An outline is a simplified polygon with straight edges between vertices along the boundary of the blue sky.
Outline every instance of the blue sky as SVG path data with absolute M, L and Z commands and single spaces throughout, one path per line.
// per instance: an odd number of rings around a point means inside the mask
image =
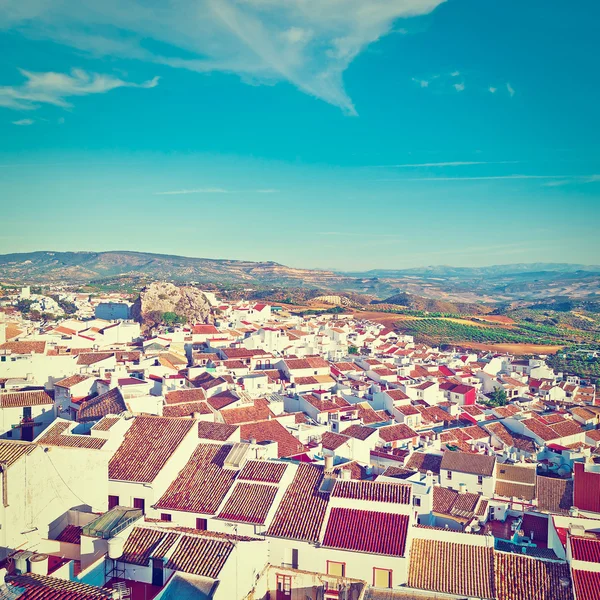
M 467 266 L 540 261 L 600 264 L 600 154 L 598 1 L 582 0 L 574 7 L 556 1 L 396 0 L 182 0 L 157 3 L 27 0 L 0 5 L 0 242 L 0 253 L 37 250 L 98 250 L 125 249 L 206 257 L 275 261 L 294 266 L 349 269 L 398 268 L 436 264 Z

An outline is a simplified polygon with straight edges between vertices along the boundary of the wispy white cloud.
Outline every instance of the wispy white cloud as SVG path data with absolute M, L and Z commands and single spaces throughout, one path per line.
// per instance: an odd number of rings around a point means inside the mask
M 495 94 L 497 92 L 497 88 L 492 86 L 491 85 L 488 89 L 489 92 L 493 94 Z
M 21 120 L 12 121 L 12 124 L 19 126 L 29 126 L 34 124 L 34 120 L 32 119 L 19 119 Z
M 427 80 L 423 80 L 412 77 L 412 81 L 418 83 L 421 88 L 425 88 L 428 87 L 430 82 Z
M 155 192 L 154 195 L 177 195 L 200 194 L 225 194 L 248 193 L 252 193 L 267 194 L 276 193 L 280 190 L 270 188 L 247 190 L 233 190 L 216 187 L 208 187 L 204 188 L 185 189 Z
M 89 73 L 80 69 L 73 69 L 70 74 L 51 72 L 36 73 L 20 69 L 21 74 L 27 79 L 21 85 L 11 86 L 0 86 L 0 106 L 12 109 L 25 110 L 37 109 L 41 104 L 48 104 L 64 108 L 68 108 L 72 106 L 67 98 L 92 94 L 105 93 L 111 90 L 122 87 L 139 88 L 154 88 L 158 83 L 158 77 L 140 84 L 125 81 L 114 76 L 95 73 Z
M 515 91 L 513 87 L 512 87 L 510 83 L 506 83 L 506 88 L 510 96 L 512 97 L 515 95 Z
M 456 77 L 460 75 L 460 70 L 459 72 L 458 70 L 453 72 L 449 75 L 452 77 Z
M 0 2 L 0 20 L 4 27 L 13 27 L 34 38 L 49 38 L 100 57 L 109 56 L 147 61 L 200 72 L 221 71 L 239 74 L 246 82 L 259 83 L 290 82 L 304 92 L 341 108 L 348 114 L 356 114 L 353 102 L 344 89 L 343 74 L 350 63 L 369 45 L 398 28 L 397 20 L 430 13 L 445 0 L 293 0 L 166 0 L 160 4 L 131 0 L 125 6 L 117 0 L 64 0 L 60 2 L 40 0 L 34 2 Z
M 545 186 L 550 187 L 555 187 L 576 184 L 582 184 L 595 183 L 600 182 L 600 174 L 594 174 L 587 176 L 576 176 L 569 179 L 563 178 L 554 181 L 550 181 L 544 184 Z
M 521 161 L 454 161 L 450 162 L 442 162 L 420 163 L 399 164 L 389 165 L 377 165 L 381 168 L 408 168 L 443 167 L 454 167 L 478 165 L 501 164 L 517 164 Z
M 179 190 L 165 191 L 155 192 L 154 196 L 155 195 L 177 195 L 200 194 L 223 194 L 234 193 L 233 191 L 221 188 L 197 188 L 195 189 L 183 189 Z
M 464 81 L 460 83 L 454 84 L 453 86 L 457 92 L 461 92 L 464 91 L 465 87 Z
M 582 182 L 590 182 L 600 180 L 600 175 L 585 176 L 545 175 L 509 174 L 511 175 L 487 176 L 429 177 L 384 179 L 377 180 L 379 181 L 438 181 L 442 182 L 455 181 L 474 181 L 497 180 L 560 180 L 567 183 Z

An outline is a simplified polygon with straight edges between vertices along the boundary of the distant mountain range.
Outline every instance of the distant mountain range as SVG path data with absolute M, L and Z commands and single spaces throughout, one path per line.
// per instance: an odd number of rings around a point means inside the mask
M 423 297 L 458 302 L 481 302 L 490 303 L 541 300 L 551 297 L 592 298 L 600 295 L 600 266 L 548 263 L 519 264 L 472 268 L 441 266 L 397 270 L 379 269 L 362 272 L 343 272 L 292 268 L 273 262 L 258 262 L 197 258 L 127 251 L 91 252 L 61 252 L 39 251 L 35 252 L 0 255 L 0 280 L 9 283 L 59 283 L 74 284 L 126 282 L 136 285 L 152 280 L 233 286 L 256 289 L 299 288 L 363 294 L 376 299 L 384 299 L 397 294 L 408 293 Z

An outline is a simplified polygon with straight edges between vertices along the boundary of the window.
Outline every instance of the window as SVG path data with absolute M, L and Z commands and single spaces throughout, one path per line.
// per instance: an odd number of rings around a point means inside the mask
M 451 471 L 447 471 L 447 480 L 451 480 L 452 478 L 452 473 Z
M 291 598 L 291 589 L 292 577 L 288 575 L 277 574 L 276 580 L 276 584 L 277 600 L 280 598 Z
M 145 514 L 145 500 L 140 498 L 134 498 L 133 504 L 134 508 L 142 510 Z
M 377 568 L 373 568 L 373 586 L 376 588 L 392 588 L 392 570 L 386 569 Z
M 160 517 L 161 521 L 164 521 L 171 522 L 172 518 L 172 515 L 167 513 L 161 513 Z
M 196 529 L 206 531 L 207 529 L 207 520 L 203 518 L 196 518 Z
M 421 498 L 416 496 L 414 496 L 413 499 L 413 505 L 419 507 L 421 506 Z
M 478 476 L 478 485 L 482 485 L 483 483 L 483 476 Z
M 340 577 L 345 577 L 345 570 L 346 564 L 341 562 L 327 561 L 327 574 Z
M 119 496 L 112 495 L 108 495 L 108 509 L 110 510 L 119 505 Z

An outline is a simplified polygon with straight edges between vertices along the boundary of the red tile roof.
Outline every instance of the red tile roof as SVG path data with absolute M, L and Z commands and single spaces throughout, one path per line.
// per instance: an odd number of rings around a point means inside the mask
M 571 536 L 570 538 L 572 559 L 579 560 L 587 562 L 600 563 L 600 539 L 576 536 Z
M 91 380 L 91 378 L 85 375 L 76 374 L 61 380 L 55 383 L 55 387 L 60 387 L 68 389 L 72 387 L 89 379 Z
M 51 396 L 44 390 L 36 390 L 34 391 L 10 392 L 0 394 L 0 408 L 14 408 L 29 407 L 47 405 L 52 405 L 54 402 Z
M 156 508 L 204 514 L 215 514 L 224 498 L 235 480 L 236 471 L 223 469 L 223 462 L 231 449 L 231 445 L 209 444 L 200 443 L 186 465 L 180 472 L 156 504 Z
M 490 599 L 494 598 L 493 563 L 493 549 L 464 544 L 422 539 L 414 539 L 411 546 L 408 579 L 408 585 L 411 587 L 460 596 Z
M 61 532 L 57 538 L 58 541 L 72 543 L 76 544 L 80 544 L 81 538 L 81 527 L 74 525 L 67 525 Z
M 573 582 L 577 600 L 598 600 L 598 590 L 600 590 L 600 572 L 588 571 L 573 569 Z
M 278 420 L 270 420 L 241 425 L 240 430 L 240 439 L 249 441 L 254 438 L 257 442 L 270 441 L 277 441 L 278 445 L 278 457 L 289 457 L 302 452 L 304 448 L 303 444 L 292 435 Z
M 343 435 L 364 441 L 373 434 L 377 432 L 376 428 L 367 427 L 359 425 L 352 425 L 342 431 Z
M 101 450 L 108 440 L 87 435 L 73 434 L 67 432 L 75 423 L 62 421 L 52 423 L 49 428 L 44 431 L 42 436 L 37 441 L 37 443 L 43 445 Z
M 191 388 L 187 389 L 183 389 L 169 392 L 167 392 L 165 396 L 165 404 L 178 404 L 188 402 L 198 402 L 206 400 L 206 394 L 204 390 L 200 388 Z
M 106 415 L 118 415 L 127 410 L 127 406 L 123 398 L 121 391 L 117 388 L 113 388 L 106 393 L 81 403 L 77 416 L 78 422 L 86 422 L 99 420 Z
M 413 452 L 409 458 L 405 466 L 408 469 L 416 470 L 422 473 L 429 471 L 435 474 L 440 474 L 440 467 L 442 459 L 442 455 L 431 454 L 419 452 Z
M 6 577 L 6 582 L 9 590 L 14 589 L 15 592 L 20 592 L 16 597 L 20 600 L 78 600 L 109 599 L 113 598 L 113 591 L 81 583 L 33 573 L 27 573 L 22 575 Z
M 500 600 L 574 600 L 571 585 L 564 587 L 560 584 L 561 578 L 570 579 L 569 568 L 567 564 L 540 560 L 526 556 L 501 552 L 494 552 L 496 598 Z
M 350 441 L 351 438 L 344 435 L 339 434 L 332 432 L 324 432 L 321 439 L 321 443 L 323 448 L 328 450 L 333 451 Z
M 46 342 L 42 341 L 11 341 L 0 344 L 0 351 L 7 351 L 13 354 L 44 354 Z
M 411 439 L 419 436 L 415 431 L 405 424 L 395 424 L 397 425 L 385 426 L 378 429 L 379 435 L 383 441 L 388 443 L 394 441 Z
M 360 500 L 374 502 L 382 502 L 398 504 L 410 504 L 412 486 L 400 483 L 361 481 L 349 481 L 337 480 L 331 494 L 334 497 L 355 500 Z
M 109 478 L 115 480 L 150 483 L 156 478 L 171 456 L 191 429 L 196 426 L 196 422 L 192 420 L 172 419 L 162 417 L 138 416 L 127 432 L 122 443 L 109 462 Z
M 203 439 L 217 441 L 226 441 L 236 432 L 239 427 L 234 425 L 227 425 L 227 424 L 199 421 L 197 426 L 199 439 Z
M 34 451 L 37 447 L 35 444 L 13 440 L 0 439 L 0 463 L 4 463 L 8 468 L 18 461 L 21 457 Z
M 399 557 L 404 556 L 409 520 L 408 516 L 404 515 L 343 508 L 332 508 L 327 523 L 323 541 L 323 547 L 327 547 L 360 552 L 389 555 Z
M 264 525 L 268 513 L 273 503 L 278 490 L 277 486 L 259 483 L 255 483 L 237 482 L 232 493 L 227 500 L 223 508 L 218 515 L 218 518 L 230 521 L 248 523 L 259 525 Z
M 484 455 L 459 452 L 446 451 L 443 455 L 440 467 L 441 469 L 459 472 L 468 474 L 472 474 L 484 476 L 492 476 L 494 471 L 496 459 L 495 456 Z
M 206 402 L 186 402 L 184 403 L 170 405 L 163 407 L 163 417 L 191 417 L 195 414 L 214 414 Z
M 126 541 L 124 546 L 123 553 L 120 560 L 124 562 L 141 566 L 149 566 L 150 557 L 158 553 L 164 555 L 175 542 L 179 538 L 177 534 L 168 532 L 167 530 L 147 527 L 135 527 L 131 532 Z
M 253 423 L 257 421 L 266 420 L 275 416 L 269 407 L 269 402 L 265 399 L 256 399 L 253 403 L 234 408 L 226 408 L 221 411 L 221 415 L 226 424 L 234 424 Z
M 326 494 L 319 492 L 319 488 L 323 479 L 324 473 L 323 467 L 303 463 L 299 466 L 292 483 L 288 488 L 285 493 L 267 533 L 269 536 L 317 542 L 327 507 L 328 499 Z
M 238 480 L 243 480 L 270 483 L 279 483 L 283 477 L 288 466 L 286 463 L 260 460 L 252 460 L 247 462 L 238 475 Z
M 206 536 L 185 535 L 181 539 L 166 564 L 166 568 L 209 578 L 216 579 L 232 551 L 234 547 L 233 541 Z

